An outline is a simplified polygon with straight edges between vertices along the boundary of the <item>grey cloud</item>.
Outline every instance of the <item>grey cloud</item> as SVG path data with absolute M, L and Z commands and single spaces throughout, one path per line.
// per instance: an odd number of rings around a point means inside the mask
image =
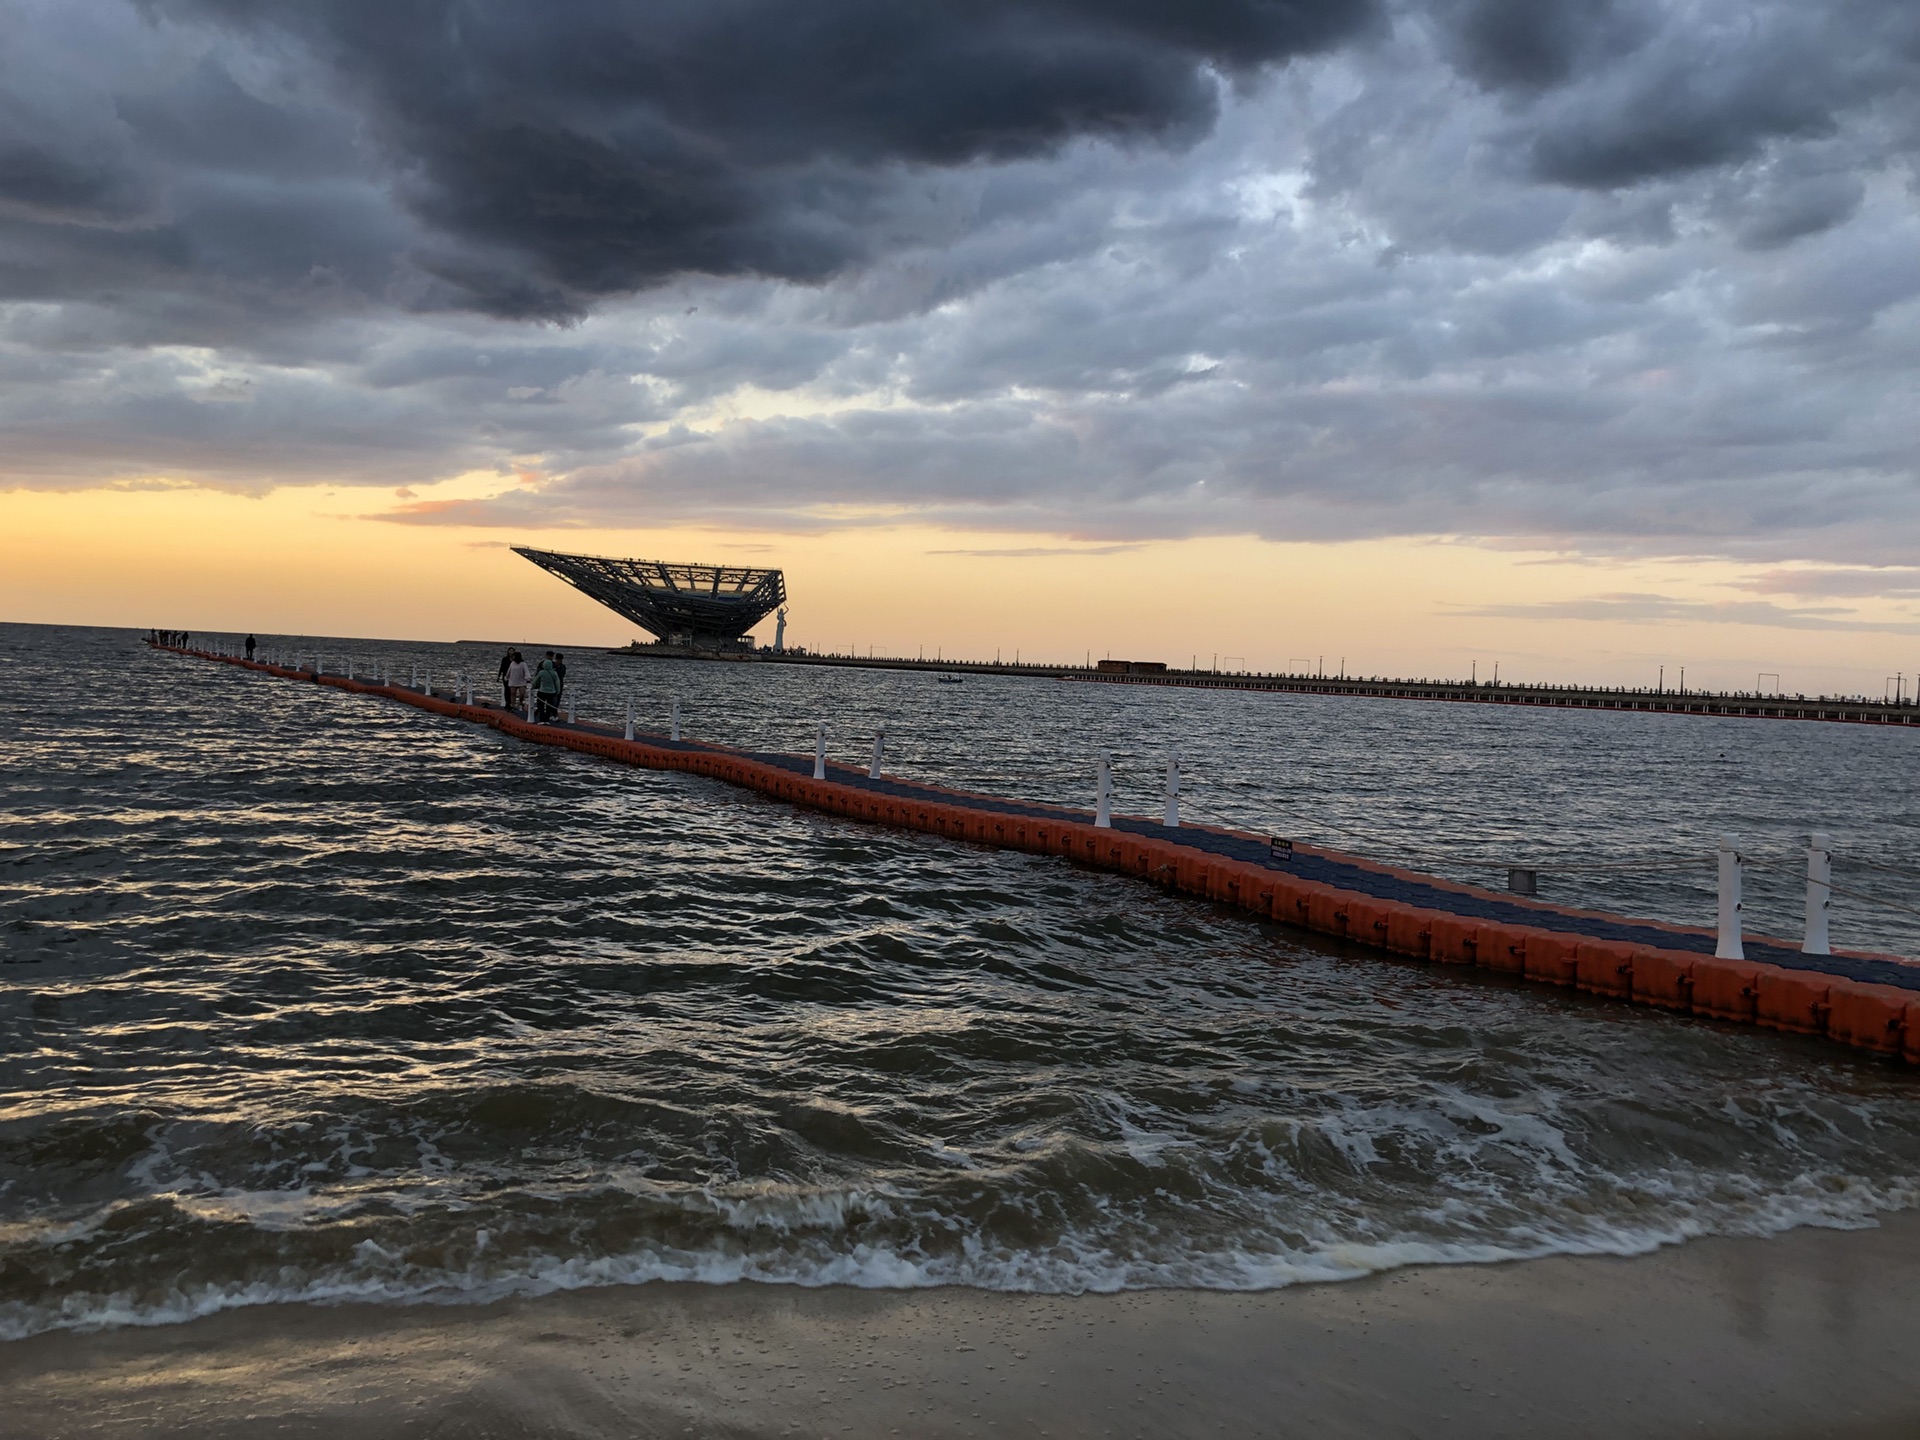
M 57 150 L 24 133 L 31 123 L 15 117 L 0 118 L 0 211 L 25 220 L 60 224 L 124 226 L 144 219 L 156 208 L 157 192 L 111 141 L 92 146 L 70 145 Z
M 1815 631 L 1920 635 L 1920 622 L 1877 621 L 1865 619 L 1839 608 L 1791 608 L 1760 601 L 1696 601 L 1646 593 L 1620 592 L 1581 599 L 1459 608 L 1456 613 L 1476 617 L 1558 621 L 1579 620 L 1633 623 L 1710 623 Z
M 1503 97 L 1508 118 L 1502 148 L 1537 179 L 1582 190 L 1617 191 L 1703 171 L 1769 163 L 1784 150 L 1842 132 L 1873 133 L 1882 157 L 1913 157 L 1913 96 L 1920 77 L 1920 16 L 1902 0 L 1837 0 L 1810 6 L 1763 0 L 1707 0 L 1683 7 L 1629 0 L 1441 0 L 1433 8 L 1441 52 L 1472 82 Z M 1834 186 L 1782 199 L 1782 214 L 1754 231 L 1756 243 L 1779 243 L 1844 207 L 1844 195 Z
M 1738 583 L 1738 587 L 1757 593 L 1821 597 L 1876 598 L 1901 598 L 1920 597 L 1920 567 L 1894 567 L 1865 569 L 1775 569 Z
M 1694 73 L 1692 56 L 1669 57 L 1664 65 L 1628 82 L 1567 104 L 1530 145 L 1533 171 L 1540 178 L 1579 188 L 1616 189 L 1656 178 L 1751 160 L 1772 140 L 1823 137 L 1834 131 L 1839 96 L 1806 72 L 1803 56 L 1784 43 L 1766 61 L 1729 68 L 1728 73 Z
M 1538 0 L 1471 0 L 1440 10 L 1449 21 L 1451 54 L 1464 72 L 1489 89 L 1536 91 L 1562 84 L 1600 60 L 1613 59 L 1639 48 L 1657 26 L 1647 6 L 1622 4 L 1615 0 L 1563 0 L 1553 4 Z
M 962 548 L 929 550 L 927 554 L 979 558 L 1026 558 L 1080 556 L 1103 556 L 1121 553 L 1128 553 L 1144 548 L 1141 543 L 1089 546 L 1035 546 L 1000 548 Z
M 1730 205 L 1740 244 L 1754 250 L 1774 250 L 1810 235 L 1819 234 L 1845 222 L 1858 211 L 1867 190 L 1860 175 L 1842 170 L 1836 172 L 1770 177 L 1772 183 L 1755 187 Z

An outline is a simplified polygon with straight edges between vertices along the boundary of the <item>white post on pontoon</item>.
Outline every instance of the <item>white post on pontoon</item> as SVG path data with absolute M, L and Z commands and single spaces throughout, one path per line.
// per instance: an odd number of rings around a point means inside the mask
M 1742 863 L 1732 835 L 1722 835 L 1718 851 L 1718 934 L 1715 954 L 1717 958 L 1744 959 L 1741 924 L 1742 908 Z
M 1817 832 L 1810 835 L 1805 908 L 1805 928 L 1802 953 L 1817 955 L 1831 955 L 1829 922 L 1832 900 L 1831 872 L 1832 866 L 1830 837 L 1825 833 Z

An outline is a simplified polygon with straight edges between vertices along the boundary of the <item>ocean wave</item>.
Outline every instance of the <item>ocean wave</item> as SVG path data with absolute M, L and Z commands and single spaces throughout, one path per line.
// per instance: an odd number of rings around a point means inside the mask
M 1177 1286 L 1253 1290 L 1419 1265 L 1642 1251 L 1700 1236 L 1854 1225 L 1920 1202 L 1920 1090 L 1902 1069 L 1793 1038 L 1720 1028 L 1456 970 L 1344 955 L 1314 940 L 1062 862 L 853 826 L 678 775 L 628 772 L 380 705 L 154 657 L 111 632 L 0 631 L 14 683 L 0 694 L 0 932 L 7 940 L 0 980 L 0 1335 L 173 1321 L 259 1303 L 471 1302 L 587 1286 L 676 1281 L 1077 1292 Z M 887 721 L 892 765 L 923 778 L 1060 801 L 1081 795 L 1088 743 L 1148 757 L 1179 746 L 1200 796 L 1308 833 L 1320 819 L 1382 843 L 1449 829 L 1518 844 L 1537 829 L 1541 794 L 1575 797 L 1552 815 L 1559 842 L 1607 854 L 1731 826 L 1786 835 L 1808 794 L 1860 818 L 1854 845 L 1908 853 L 1917 822 L 1894 806 L 1907 751 L 1846 727 L 1744 726 L 1740 768 L 1695 764 L 1712 723 L 1502 713 L 987 681 L 933 697 L 908 678 L 722 665 L 661 670 L 579 653 L 571 676 L 588 714 L 665 713 L 672 684 L 703 735 L 760 746 L 810 748 L 816 718 L 833 715 L 835 744 Z M 1676 880 L 1618 875 L 1559 897 L 1687 919 L 1702 901 Z M 395 663 L 491 671 L 486 649 L 358 645 Z M 1757 877 L 1755 913 L 1793 897 Z
M 1558 1255 L 1635 1255 L 1703 1236 L 1767 1236 L 1802 1226 L 1867 1228 L 1883 1213 L 1920 1206 L 1920 1177 L 1874 1182 L 1855 1177 L 1807 1174 L 1787 1184 L 1726 1175 L 1670 1179 L 1659 1199 L 1610 1216 L 1575 1212 L 1494 1227 L 1456 1203 L 1410 1233 L 1342 1234 L 1335 1216 L 1287 1215 L 1283 1233 L 1245 1228 L 1243 1244 L 1196 1243 L 1167 1221 L 1060 1233 L 1043 1245 L 996 1235 L 913 1197 L 864 1190 L 662 1194 L 613 1189 L 570 1196 L 493 1196 L 485 1206 L 419 1207 L 403 1221 L 369 1228 L 316 1197 L 276 1193 L 143 1202 L 80 1219 L 0 1229 L 0 1269 L 15 1292 L 38 1258 L 48 1266 L 39 1301 L 0 1300 L 0 1340 L 48 1331 L 167 1325 L 241 1307 L 287 1303 L 476 1304 L 575 1289 L 667 1282 L 907 1289 L 946 1286 L 1060 1295 L 1168 1288 L 1252 1291 L 1347 1280 L 1407 1266 L 1481 1264 Z M 177 1232 L 165 1273 L 149 1273 L 142 1285 L 94 1290 L 85 1277 L 103 1272 L 73 1257 L 93 1243 L 148 1240 L 168 1226 Z M 254 1271 L 223 1280 L 174 1260 L 212 1251 L 223 1258 L 210 1269 Z M 611 1252 L 595 1248 L 607 1235 L 641 1223 L 655 1231 Z M 528 1223 L 541 1212 L 572 1217 L 558 1229 Z M 237 1225 L 268 1244 L 255 1252 L 233 1232 Z

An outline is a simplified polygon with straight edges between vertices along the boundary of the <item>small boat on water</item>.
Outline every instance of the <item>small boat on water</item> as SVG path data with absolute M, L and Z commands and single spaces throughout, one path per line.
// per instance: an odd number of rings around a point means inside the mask
M 942 673 L 937 678 L 937 683 L 956 685 L 965 683 L 963 678 L 949 673 Z

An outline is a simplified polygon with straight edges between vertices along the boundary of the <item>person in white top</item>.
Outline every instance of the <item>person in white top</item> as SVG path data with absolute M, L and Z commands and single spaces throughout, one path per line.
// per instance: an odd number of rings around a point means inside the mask
M 510 707 L 517 711 L 525 709 L 527 688 L 531 678 L 528 668 L 517 650 L 514 650 L 507 670 L 506 683 L 508 688 Z

